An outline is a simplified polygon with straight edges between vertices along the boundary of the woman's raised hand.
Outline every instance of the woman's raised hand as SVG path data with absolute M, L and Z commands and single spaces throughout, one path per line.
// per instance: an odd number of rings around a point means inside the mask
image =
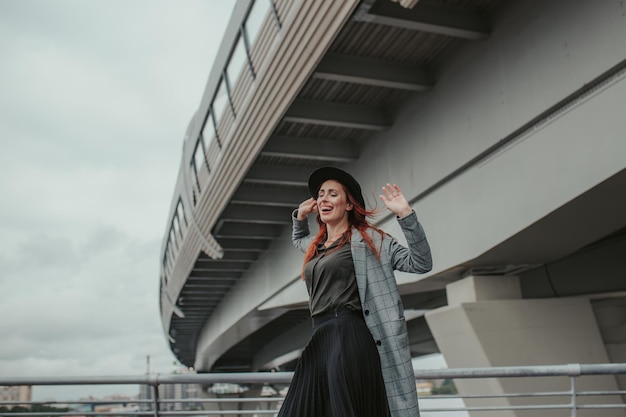
M 381 200 L 382 200 L 386 207 L 400 218 L 406 217 L 407 215 L 411 214 L 412 210 L 408 202 L 404 196 L 399 186 L 395 185 L 397 184 L 392 185 L 388 183 L 383 189 L 384 195 L 380 195 Z
M 304 220 L 309 214 L 313 212 L 317 212 L 317 203 L 315 199 L 314 198 L 310 198 L 300 203 L 300 204 L 298 208 L 297 219 L 300 220 Z

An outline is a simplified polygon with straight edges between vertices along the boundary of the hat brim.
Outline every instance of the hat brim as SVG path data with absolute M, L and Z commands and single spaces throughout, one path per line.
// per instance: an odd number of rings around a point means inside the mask
M 361 206 L 365 208 L 365 204 L 360 185 L 352 175 L 336 167 L 323 167 L 314 171 L 310 176 L 308 181 L 308 185 L 310 193 L 313 198 L 317 198 L 320 187 L 326 180 L 335 180 L 345 186 L 348 191 Z

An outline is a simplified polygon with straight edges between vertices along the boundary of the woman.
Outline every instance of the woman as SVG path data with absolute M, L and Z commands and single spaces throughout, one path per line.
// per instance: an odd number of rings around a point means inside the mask
M 401 245 L 394 238 L 368 223 L 367 218 L 375 212 L 367 211 L 359 183 L 348 172 L 332 167 L 324 167 L 313 172 L 308 180 L 311 198 L 302 202 L 293 217 L 293 244 L 305 253 L 303 272 L 310 298 L 310 308 L 313 321 L 313 333 L 298 362 L 290 387 L 278 417 L 415 417 L 419 415 L 417 397 L 402 303 L 396 285 L 394 270 L 423 273 L 431 269 L 432 263 L 429 246 L 422 228 L 398 186 L 386 184 L 380 197 L 386 207 L 395 214 L 408 242 L 408 248 Z M 315 237 L 310 235 L 306 216 L 315 212 L 320 229 Z

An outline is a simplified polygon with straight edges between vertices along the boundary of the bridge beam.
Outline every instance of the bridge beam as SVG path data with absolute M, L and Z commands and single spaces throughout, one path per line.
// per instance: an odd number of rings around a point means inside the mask
M 413 9 L 406 9 L 387 1 L 375 2 L 368 10 L 363 10 L 355 15 L 355 20 L 431 33 L 441 34 L 449 36 L 472 40 L 485 40 L 489 35 L 490 30 L 484 19 L 476 13 L 445 6 L 438 6 L 419 3 Z
M 338 127 L 350 128 L 379 131 L 388 129 L 392 125 L 390 116 L 383 110 L 377 107 L 362 105 L 335 103 L 298 99 L 292 105 L 286 113 L 283 120 L 287 122 L 304 123 Z
M 414 65 L 357 57 L 334 54 L 327 54 L 317 67 L 312 78 L 355 83 L 420 92 L 431 89 L 434 84 L 431 76 L 422 68 Z
M 261 152 L 261 156 L 274 157 L 282 157 L 295 159 L 314 160 L 343 163 L 352 162 L 358 159 L 358 151 L 352 144 L 335 140 L 321 139 L 312 139 L 282 136 L 272 136 Z

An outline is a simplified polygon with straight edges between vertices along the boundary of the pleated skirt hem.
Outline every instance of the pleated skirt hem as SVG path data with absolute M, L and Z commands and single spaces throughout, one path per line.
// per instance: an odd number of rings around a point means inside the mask
M 344 309 L 321 317 L 314 317 L 313 333 L 299 360 L 286 396 L 278 415 L 280 417 L 389 417 L 389 410 L 377 348 L 360 312 Z

